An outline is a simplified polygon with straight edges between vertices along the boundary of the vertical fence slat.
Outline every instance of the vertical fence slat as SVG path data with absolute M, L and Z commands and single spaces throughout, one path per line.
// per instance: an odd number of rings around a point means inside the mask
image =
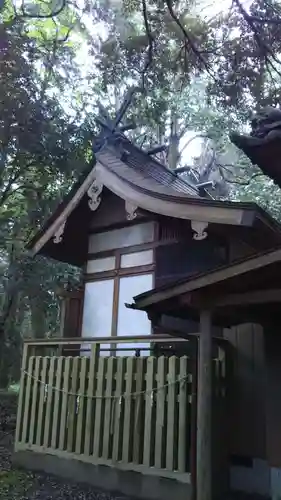
M 64 361 L 63 380 L 62 395 L 61 393 L 62 399 L 61 414 L 60 425 L 59 448 L 60 450 L 64 450 L 65 444 L 66 427 L 67 423 L 68 400 L 69 385 L 70 371 L 72 358 L 68 357 Z
M 153 415 L 154 395 L 152 391 L 154 387 L 155 365 L 155 358 L 149 357 L 147 360 L 146 383 L 145 408 L 144 440 L 143 465 L 150 467 L 151 454 L 152 438 L 152 419 Z
M 125 359 L 123 357 L 119 357 L 117 360 L 116 388 L 115 395 L 115 408 L 116 410 L 115 415 L 114 430 L 113 443 L 113 447 L 112 460 L 116 462 L 119 460 L 120 446 L 121 423 L 122 407 L 124 403 L 123 399 L 121 396 L 123 391 L 124 379 L 124 363 Z
M 134 419 L 134 432 L 133 455 L 133 462 L 138 464 L 140 461 L 140 453 L 141 449 L 140 444 L 143 437 L 141 434 L 141 408 L 143 399 L 143 395 L 141 394 L 136 396 L 135 400 Z M 139 394 L 143 390 L 144 370 L 144 363 L 145 359 L 140 357 L 136 359 L 136 393 Z
M 172 355 L 169 359 L 168 381 L 169 383 L 168 388 L 167 403 L 167 431 L 166 454 L 166 468 L 172 471 L 174 468 L 174 458 L 175 442 L 174 437 L 175 415 L 175 401 L 176 389 L 174 384 L 176 377 L 176 357 Z
M 188 419 L 187 408 L 187 384 L 188 382 L 186 378 L 187 374 L 187 357 L 183 355 L 180 359 L 180 370 L 179 395 L 179 417 L 178 440 L 178 471 L 184 473 L 186 470 L 186 461 L 187 451 L 189 443 L 187 443 L 187 432 L 188 424 L 187 417 Z
M 62 385 L 63 367 L 63 358 L 59 356 L 56 371 L 56 381 L 54 395 L 54 406 L 53 423 L 52 428 L 51 447 L 56 448 L 58 444 L 59 430 L 59 425 L 60 405 L 62 398 L 62 394 L 61 389 Z
M 87 397 L 86 419 L 85 424 L 85 432 L 84 455 L 90 455 L 91 449 L 92 436 L 94 423 L 92 418 L 94 403 L 93 397 L 95 392 L 96 384 L 96 375 L 97 367 L 99 356 L 99 352 L 100 344 L 93 344 L 91 350 L 91 354 L 89 371 L 89 375 Z
M 38 417 L 36 435 L 36 445 L 41 447 L 42 443 L 42 429 L 44 418 L 44 404 L 46 396 L 46 389 L 45 391 L 46 386 L 47 378 L 46 380 L 47 374 L 47 370 L 49 358 L 48 357 L 44 357 L 43 356 L 41 365 L 42 367 L 40 379 L 40 386 L 39 391 L 40 391 L 38 411 Z
M 192 500 L 195 500 L 197 497 L 197 485 L 196 481 L 197 471 L 197 452 L 196 448 L 197 436 L 197 397 L 198 375 L 198 340 L 196 337 L 194 340 L 194 348 L 193 359 L 191 365 L 191 394 L 190 401 L 191 399 L 190 418 L 190 438 L 189 461 L 189 468 L 191 479 L 191 486 L 192 490 L 191 492 Z
M 54 394 L 54 390 L 53 388 L 54 384 L 54 380 L 56 365 L 56 359 L 57 358 L 53 357 L 50 359 L 50 363 L 48 367 L 48 377 L 47 375 L 48 391 L 47 399 L 45 402 L 45 424 L 44 429 L 43 446 L 48 448 L 49 444 L 51 431 L 51 420 L 53 416 L 52 413 L 52 403 Z
M 24 398 L 25 390 L 25 386 L 27 375 L 26 377 L 25 370 L 27 369 L 28 349 L 28 345 L 24 343 L 23 349 L 22 362 L 21 367 L 21 371 L 20 388 L 18 401 L 17 418 L 16 426 L 15 441 L 15 450 L 17 445 L 21 440 L 21 431 L 23 411 Z
M 80 361 L 79 357 L 74 357 L 72 363 L 71 380 L 70 389 L 70 393 L 68 400 L 68 408 L 67 431 L 67 451 L 71 452 L 73 451 L 74 435 L 76 415 L 77 393 L 78 380 L 79 372 L 79 361 Z
M 26 384 L 25 400 L 24 405 L 23 427 L 22 430 L 22 437 L 21 441 L 24 443 L 28 442 L 27 441 L 28 433 L 30 426 L 29 427 L 30 414 L 31 392 L 34 374 L 33 371 L 34 363 L 35 359 L 34 356 L 31 356 L 28 361 L 28 366 L 27 370 L 28 372 Z
M 125 390 L 124 413 L 124 420 L 123 437 L 122 458 L 122 462 L 127 463 L 130 461 L 131 440 L 132 432 L 132 407 L 133 399 L 131 395 L 133 391 L 134 370 L 135 366 L 135 358 L 129 357 L 126 362 L 126 386 Z
M 95 407 L 94 430 L 93 454 L 96 459 L 100 456 L 100 451 L 103 432 L 102 431 L 102 423 L 103 425 L 102 416 L 102 411 L 104 400 L 103 402 L 104 392 L 104 377 L 107 358 L 100 356 L 98 366 L 98 377 L 97 386 Z
M 107 363 L 106 384 L 105 397 L 106 395 L 105 404 L 104 426 L 103 437 L 103 441 L 102 456 L 106 461 L 109 457 L 110 445 L 112 410 L 114 404 L 114 400 L 112 399 L 114 378 L 115 370 L 115 364 L 116 360 L 112 357 L 109 357 Z
M 220 349 L 220 356 L 221 368 L 222 386 L 222 396 L 225 397 L 226 397 L 227 390 L 226 383 L 226 376 L 227 378 L 226 371 L 226 351 L 222 349 Z
M 19 400 L 21 395 L 21 409 L 18 413 L 16 441 L 28 445 L 36 444 L 43 451 L 50 446 L 55 449 L 78 453 L 83 460 L 83 453 L 105 463 L 111 461 L 112 465 L 120 460 L 125 464 L 134 463 L 169 471 L 175 470 L 183 474 L 190 470 L 189 455 L 191 447 L 189 432 L 191 424 L 189 397 L 190 378 L 175 382 L 190 373 L 189 360 L 188 356 L 166 356 L 142 358 L 130 357 L 99 357 L 99 345 L 93 344 L 91 358 L 81 357 L 31 357 L 27 360 L 27 349 L 22 363 L 26 371 L 31 372 L 32 378 L 22 372 Z M 223 363 L 220 359 L 217 368 L 218 372 L 214 386 L 218 390 L 223 378 Z M 132 398 L 131 393 L 141 394 Z M 168 387 L 164 387 L 168 381 Z
M 36 414 L 39 393 L 40 389 L 40 384 L 38 381 L 40 377 L 41 357 L 37 356 L 35 358 L 34 377 L 32 394 L 32 398 L 31 415 L 30 422 L 29 443 L 30 445 L 34 444 L 36 424 L 37 424 L 37 412 Z
M 164 356 L 160 356 L 157 361 L 157 386 L 156 409 L 156 421 L 155 444 L 155 467 L 160 469 L 162 466 L 163 447 L 164 439 L 164 424 L 165 408 L 166 392 L 166 388 L 163 388 L 166 378 L 165 376 L 166 360 Z
M 103 425 L 102 417 L 102 413 L 104 390 L 104 381 L 105 367 L 107 359 L 102 356 L 99 358 L 98 371 L 98 376 L 96 396 L 95 421 L 94 419 L 94 441 L 93 454 L 96 459 L 100 456 L 100 452 L 102 437 L 102 423 Z
M 77 409 L 78 413 L 77 420 L 76 441 L 75 446 L 75 452 L 80 454 L 84 451 L 81 449 L 82 443 L 82 438 L 84 422 L 83 422 L 85 415 L 84 411 L 85 405 L 85 398 L 86 382 L 88 362 L 88 358 L 82 356 L 80 367 L 80 377 L 79 392 L 79 405 Z

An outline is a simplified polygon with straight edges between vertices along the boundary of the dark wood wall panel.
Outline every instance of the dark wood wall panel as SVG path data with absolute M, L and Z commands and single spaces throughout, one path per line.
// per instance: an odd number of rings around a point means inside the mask
M 89 231 L 95 231 L 101 228 L 110 228 L 110 226 L 123 225 L 121 224 L 127 225 L 128 223 L 127 214 L 125 208 L 125 201 L 112 193 L 105 189 L 102 195 L 102 200 L 100 205 L 97 210 L 93 212 L 89 227 Z M 134 221 L 135 222 L 138 220 L 143 218 L 145 216 L 142 214 L 138 214 Z
M 232 386 L 230 387 L 231 395 L 229 403 L 230 454 L 238 456 L 266 459 L 266 428 L 265 405 L 265 384 L 266 380 L 264 350 L 264 336 L 262 327 L 258 325 L 246 324 L 229 329 L 224 330 L 224 337 L 232 344 L 233 363 Z
M 83 309 L 83 291 L 73 291 L 75 292 L 70 292 L 63 297 L 61 321 L 61 333 L 63 337 L 68 338 L 79 337 L 81 336 L 81 332 Z M 80 356 L 80 350 L 79 346 L 71 346 L 70 348 L 64 347 L 61 353 L 66 356 Z
M 90 222 L 90 229 L 94 230 L 103 227 L 108 227 L 117 223 L 126 222 L 125 202 L 120 198 L 109 192 L 105 192 L 105 195 L 102 196 L 102 200 L 100 205 L 96 211 L 92 213 L 92 218 Z
M 185 240 L 170 244 L 158 246 L 155 250 L 156 268 L 156 286 L 172 280 L 181 279 L 201 272 L 205 272 L 218 266 L 226 263 L 226 251 L 224 246 L 217 242 L 208 239 L 201 241 L 195 241 L 191 236 Z
M 280 325 L 266 329 L 265 334 L 265 348 L 266 370 L 267 377 L 266 382 L 266 420 L 267 452 L 267 460 L 269 464 L 274 467 L 281 467 L 281 336 Z
M 76 337 L 80 336 L 81 332 L 82 310 L 82 305 L 83 300 L 82 299 L 82 291 L 80 295 L 78 292 L 74 295 L 64 299 L 65 301 L 65 312 L 63 332 L 63 336 L 68 338 L 72 337 Z
M 155 276 L 155 287 L 161 286 L 173 281 L 199 273 L 204 272 L 225 263 L 227 258 L 227 248 L 220 240 L 216 240 L 213 236 L 202 241 L 195 241 L 188 226 L 181 234 L 186 236 L 180 241 L 159 246 L 155 250 L 155 259 L 156 263 Z M 197 321 L 185 320 L 163 315 L 161 322 L 161 326 L 168 329 L 182 331 L 189 334 L 198 332 L 199 326 Z M 160 237 L 164 235 L 168 241 L 169 232 L 167 228 L 162 232 L 163 226 L 160 232 Z M 221 333 L 221 328 L 213 328 L 213 334 L 219 336 Z M 173 236 L 172 229 L 170 234 Z
M 251 256 L 252 255 L 258 251 L 258 250 L 253 247 L 250 246 L 245 242 L 235 238 L 230 238 L 229 241 L 229 260 L 230 262 Z

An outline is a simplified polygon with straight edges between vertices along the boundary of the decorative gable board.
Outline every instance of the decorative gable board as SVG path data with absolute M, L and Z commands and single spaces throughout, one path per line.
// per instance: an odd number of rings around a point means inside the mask
M 148 217 L 153 219 L 153 214 L 147 213 L 143 210 L 137 209 L 135 214 L 128 214 L 128 206 L 124 200 L 105 188 L 104 187 L 100 205 L 92 214 L 90 219 L 89 228 L 90 232 L 112 227 L 117 226 L 127 225 L 131 219 L 135 221 Z
M 90 223 L 89 230 L 98 230 L 101 228 L 106 228 L 118 224 L 127 223 L 128 221 L 126 216 L 125 205 L 125 201 L 115 195 L 108 190 L 104 191 L 101 203 L 96 211 L 92 213 Z

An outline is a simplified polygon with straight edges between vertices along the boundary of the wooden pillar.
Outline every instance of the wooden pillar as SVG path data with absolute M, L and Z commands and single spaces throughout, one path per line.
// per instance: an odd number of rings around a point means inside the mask
M 67 299 L 64 297 L 60 297 L 60 337 L 63 337 L 64 335 L 65 326 L 66 318 L 66 312 L 67 308 L 66 303 Z
M 197 500 L 211 500 L 212 496 L 212 487 L 211 480 L 212 470 L 211 447 L 211 433 L 212 377 L 212 345 L 211 322 L 211 314 L 209 310 L 203 310 L 200 314 L 200 331 L 198 355 L 198 375 L 197 398 L 197 429 L 196 452 L 196 484 Z

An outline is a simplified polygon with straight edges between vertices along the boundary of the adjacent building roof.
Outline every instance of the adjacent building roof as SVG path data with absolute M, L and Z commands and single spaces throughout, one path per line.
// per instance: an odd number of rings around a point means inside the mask
M 281 248 L 275 250 L 258 254 L 252 257 L 237 261 L 230 265 L 222 266 L 206 273 L 201 273 L 157 288 L 134 297 L 134 303 L 127 306 L 135 309 L 147 311 L 149 313 L 171 315 L 190 318 L 198 316 L 199 311 L 205 307 L 212 309 L 215 323 L 228 326 L 245 322 L 263 322 L 273 320 L 276 315 L 280 318 L 281 288 L 280 284 L 281 274 Z
M 266 141 L 258 145 L 252 145 L 246 140 L 243 141 L 243 136 L 239 142 L 232 141 L 243 151 L 245 155 L 246 154 L 253 164 L 259 167 L 265 175 L 269 177 L 281 188 L 281 170 L 280 166 L 281 148 L 281 137 L 276 137 L 268 142 Z

